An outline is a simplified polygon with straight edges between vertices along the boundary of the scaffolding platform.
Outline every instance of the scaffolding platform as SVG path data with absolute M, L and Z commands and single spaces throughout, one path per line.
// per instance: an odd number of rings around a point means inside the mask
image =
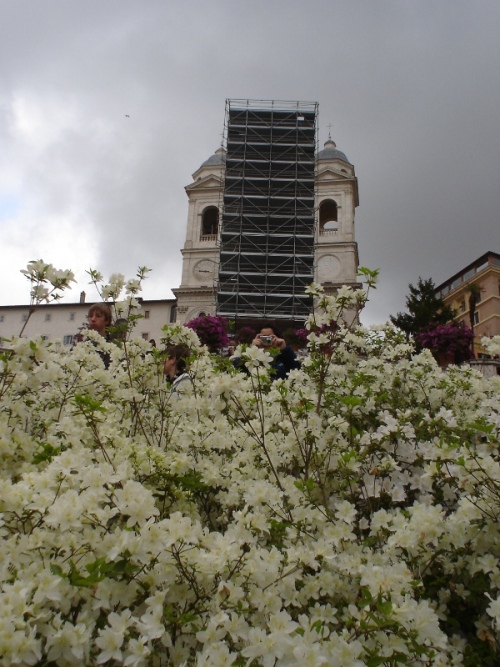
M 295 102 L 252 100 L 227 100 L 225 122 L 226 164 L 223 199 L 217 301 L 217 313 L 233 320 L 273 319 L 302 322 L 311 312 L 311 300 L 303 291 L 314 279 L 314 240 L 315 166 L 318 104 L 314 102 Z

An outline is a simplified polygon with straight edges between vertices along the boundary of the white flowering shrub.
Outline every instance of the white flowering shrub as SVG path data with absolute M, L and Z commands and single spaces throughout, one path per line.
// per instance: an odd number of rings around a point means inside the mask
M 344 290 L 337 300 L 312 288 L 319 309 L 309 323 L 309 357 L 285 380 L 272 380 L 269 353 L 252 347 L 239 351 L 249 373 L 225 367 L 200 346 L 193 331 L 166 327 L 165 340 L 186 343 L 195 351 L 189 365 L 193 381 L 182 394 L 172 396 L 163 379 L 161 355 L 140 339 L 118 346 L 97 338 L 77 345 L 73 351 L 39 340 L 15 339 L 0 363 L 0 487 L 1 535 L 0 664 L 45 666 L 93 665 L 217 667 L 497 665 L 500 624 L 500 454 L 500 378 L 486 379 L 466 365 L 441 371 L 428 351 L 416 356 L 394 329 L 330 326 L 332 317 L 339 322 L 345 309 L 362 306 L 367 293 Z M 101 349 L 111 355 L 107 371 L 99 354 Z
M 21 330 L 20 335 L 24 332 L 28 322 L 35 310 L 43 303 L 49 303 L 60 300 L 63 291 L 71 287 L 71 283 L 75 281 L 73 272 L 69 270 L 61 270 L 57 269 L 51 264 L 41 260 L 33 260 L 29 262 L 26 269 L 20 270 L 30 283 L 30 302 L 28 315 Z
M 490 355 L 498 357 L 500 356 L 500 336 L 497 335 L 490 338 L 484 336 L 481 340 L 482 345 L 484 345 Z
M 107 302 L 111 308 L 116 325 L 108 328 L 115 339 L 129 339 L 139 319 L 144 318 L 140 312 L 141 306 L 138 296 L 142 289 L 142 283 L 146 278 L 151 269 L 144 266 L 137 269 L 136 278 L 127 280 L 123 274 L 117 273 L 111 274 L 108 283 L 104 283 L 104 277 L 100 271 L 93 269 L 87 271 L 90 278 L 90 284 L 93 284 L 103 302 Z

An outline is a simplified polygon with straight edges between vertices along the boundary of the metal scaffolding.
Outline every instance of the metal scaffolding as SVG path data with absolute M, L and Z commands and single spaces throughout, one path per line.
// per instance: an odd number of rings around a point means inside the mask
M 217 313 L 232 319 L 261 319 L 302 320 L 311 312 L 310 298 L 304 294 L 305 287 L 313 281 L 314 268 L 314 204 L 316 137 L 318 104 L 314 102 L 295 102 L 240 100 L 227 100 L 225 125 L 226 161 L 221 232 L 220 261 L 217 296 Z

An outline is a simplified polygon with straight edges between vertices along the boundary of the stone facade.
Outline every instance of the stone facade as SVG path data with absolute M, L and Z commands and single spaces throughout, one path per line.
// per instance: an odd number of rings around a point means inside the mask
M 185 245 L 181 251 L 183 256 L 182 278 L 180 287 L 172 290 L 177 299 L 177 320 L 182 324 L 202 314 L 214 314 L 216 307 L 216 284 L 219 262 L 219 228 L 225 161 L 225 151 L 221 148 L 193 174 L 193 182 L 185 188 L 188 198 L 188 216 Z
M 355 285 L 359 261 L 357 246 L 355 239 L 355 210 L 358 205 L 358 187 L 353 165 L 349 163 L 345 155 L 336 149 L 335 143 L 330 138 L 325 144 L 324 149 L 317 154 L 316 181 L 316 207 L 317 217 L 315 247 L 315 280 L 323 285 L 327 293 L 331 293 L 344 284 Z

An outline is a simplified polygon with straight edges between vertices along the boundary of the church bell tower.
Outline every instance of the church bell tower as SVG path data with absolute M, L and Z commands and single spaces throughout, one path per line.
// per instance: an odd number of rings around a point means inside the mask
M 182 250 L 183 262 L 181 286 L 173 291 L 177 299 L 177 321 L 182 324 L 200 315 L 221 313 L 230 319 L 277 319 L 298 321 L 307 315 L 303 296 L 304 282 L 320 282 L 328 294 L 334 294 L 343 284 L 357 288 L 358 248 L 355 236 L 355 210 L 358 205 L 358 185 L 353 166 L 329 136 L 322 150 L 316 150 L 314 135 L 316 108 L 307 106 L 314 103 L 294 103 L 294 107 L 282 109 L 282 103 L 258 101 L 256 114 L 251 101 L 245 101 L 244 107 L 228 99 L 232 132 L 226 127 L 226 139 L 231 142 L 230 169 L 228 174 L 228 154 L 222 146 L 194 172 L 192 182 L 185 188 L 188 198 L 188 215 L 185 244 Z M 249 163 L 240 158 L 239 151 L 254 157 Z M 305 121 L 310 113 L 311 138 Z M 311 162 L 311 179 L 305 168 Z M 290 170 L 301 176 L 292 179 Z M 312 153 L 307 152 L 312 139 Z
M 172 290 L 177 299 L 177 321 L 182 324 L 202 314 L 215 314 L 216 304 L 216 286 L 218 277 L 220 254 L 219 240 L 220 236 L 220 220 L 221 196 L 224 179 L 226 151 L 221 147 L 192 174 L 193 182 L 185 188 L 188 198 L 188 218 L 185 243 L 181 252 L 183 256 L 181 287 Z

